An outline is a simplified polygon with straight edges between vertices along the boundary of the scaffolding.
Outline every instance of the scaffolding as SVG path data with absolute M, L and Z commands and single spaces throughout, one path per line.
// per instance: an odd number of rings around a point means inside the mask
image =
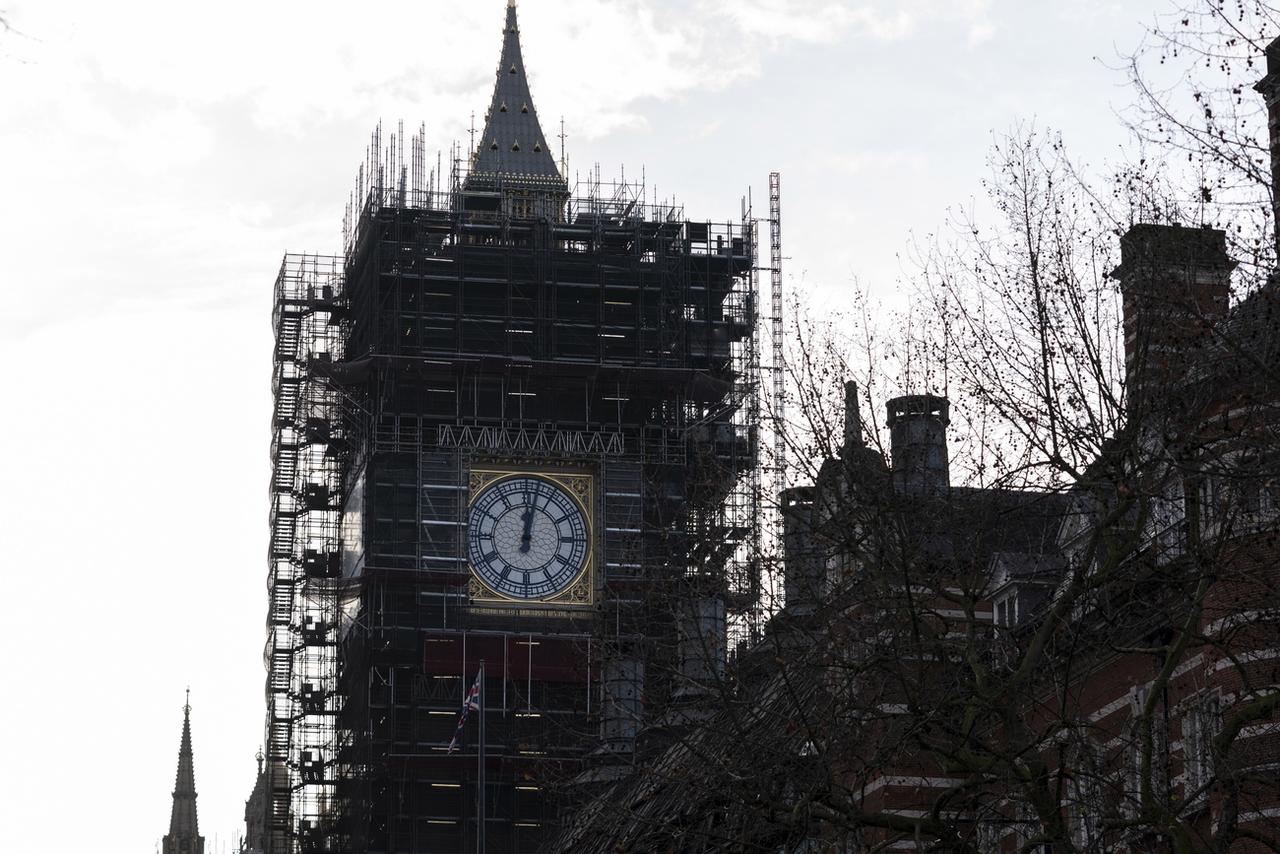
M 337 697 L 333 691 L 336 669 L 337 587 L 339 583 L 339 505 L 342 441 L 338 397 L 315 368 L 339 357 L 333 314 L 341 279 L 341 259 L 335 256 L 286 255 L 275 284 L 272 457 L 268 592 L 268 638 L 265 652 L 267 709 L 265 766 L 268 800 L 267 828 L 270 851 L 291 851 L 300 837 L 315 832 L 310 822 L 321 813 L 332 792 L 332 781 L 325 776 L 326 761 L 333 757 Z
M 774 495 L 779 497 L 786 491 L 787 457 L 784 335 L 784 310 L 780 172 L 772 172 L 769 176 L 770 210 L 770 248 L 771 314 L 770 321 L 772 354 L 770 369 L 772 377 L 772 423 L 774 434 L 774 452 L 771 464 L 775 476 Z M 777 517 L 781 525 L 781 513 Z
M 402 124 L 386 141 L 378 127 L 343 220 L 343 256 L 286 256 L 277 284 L 268 684 L 269 843 L 271 852 L 353 852 L 463 850 L 483 822 L 492 851 L 535 851 L 582 773 L 620 759 L 608 745 L 618 730 L 607 709 L 606 674 L 641 672 L 647 702 L 656 708 L 689 695 L 674 598 L 723 603 L 735 624 L 753 629 L 760 608 L 758 447 L 762 389 L 755 262 L 758 224 L 745 204 L 740 221 L 689 221 L 680 206 L 649 199 L 644 183 L 602 182 L 597 170 L 564 194 L 535 204 L 500 187 L 475 190 L 458 153 L 430 167 L 420 128 L 407 143 Z M 598 594 L 589 607 L 519 613 L 476 602 L 470 594 L 465 539 L 471 473 L 495 463 L 590 475 L 598 485 Z M 447 751 L 466 684 L 481 660 L 487 661 L 488 816 L 476 816 L 475 750 Z

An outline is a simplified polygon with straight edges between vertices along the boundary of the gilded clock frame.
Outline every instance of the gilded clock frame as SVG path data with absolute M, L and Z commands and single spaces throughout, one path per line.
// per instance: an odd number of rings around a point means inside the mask
M 582 609 L 594 606 L 596 597 L 596 521 L 597 515 L 594 474 L 578 470 L 551 470 L 526 466 L 492 466 L 470 469 L 467 515 L 469 521 L 472 506 L 480 493 L 497 482 L 515 477 L 537 477 L 551 482 L 565 491 L 583 512 L 587 538 L 584 566 L 565 589 L 550 597 L 525 599 L 507 596 L 493 589 L 482 580 L 468 557 L 467 562 L 469 577 L 468 589 L 470 601 L 475 604 L 535 611 L 553 608 Z M 470 537 L 469 525 L 465 536 Z

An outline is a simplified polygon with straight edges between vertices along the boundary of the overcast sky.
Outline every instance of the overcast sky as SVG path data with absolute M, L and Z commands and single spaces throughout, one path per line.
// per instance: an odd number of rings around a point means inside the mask
M 3 847 L 10 851 L 150 851 L 167 828 L 185 686 L 191 685 L 201 826 L 212 854 L 230 851 L 254 777 L 254 753 L 261 742 L 268 480 L 271 286 L 284 251 L 338 252 L 343 206 L 375 121 L 426 122 L 431 149 L 448 147 L 486 107 L 500 45 L 504 0 L 422 0 L 371 4 L 226 0 L 213 5 L 154 0 L 0 0 L 16 31 L 0 37 L 0 355 L 6 374 L 0 433 L 0 518 L 9 553 L 0 721 L 7 736 L 0 790 Z M 980 190 L 991 135 L 1025 119 L 1063 131 L 1076 152 L 1099 164 L 1127 141 L 1114 112 L 1130 100 L 1113 58 L 1136 43 L 1161 0 L 523 0 L 522 39 L 537 107 L 549 137 L 566 120 L 570 169 L 640 172 L 699 219 L 735 219 L 749 186 L 762 201 L 769 170 L 782 172 L 788 285 L 838 305 L 854 277 L 887 300 L 895 291 L 903 248 Z

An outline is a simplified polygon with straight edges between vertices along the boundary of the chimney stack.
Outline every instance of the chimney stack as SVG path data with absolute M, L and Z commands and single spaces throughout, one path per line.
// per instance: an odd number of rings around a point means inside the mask
M 1266 74 L 1253 88 L 1263 96 L 1268 114 L 1269 143 L 1272 181 L 1271 190 L 1273 217 L 1273 239 L 1277 252 L 1276 258 L 1280 258 L 1280 200 L 1277 193 L 1280 188 L 1280 37 L 1265 47 Z
M 1227 312 L 1230 274 L 1235 265 L 1226 252 L 1225 233 L 1216 229 L 1141 224 L 1133 227 L 1121 237 L 1121 265 L 1112 275 L 1119 280 L 1123 297 L 1126 381 L 1130 410 L 1135 413 L 1164 398 L 1173 383 L 1181 382 L 1192 362 L 1197 342 L 1212 324 L 1222 319 Z
M 814 529 L 815 493 L 813 486 L 787 488 L 782 494 L 784 578 L 784 603 L 786 612 L 799 615 L 812 613 L 825 598 L 825 565 Z
M 863 447 L 862 425 L 858 397 L 858 388 L 856 382 L 849 381 L 844 384 L 845 400 L 845 410 L 844 433 L 842 452 L 844 456 L 848 456 L 854 449 Z
M 891 445 L 892 481 L 896 492 L 913 495 L 943 495 L 949 490 L 949 462 L 946 441 L 946 429 L 949 423 L 949 403 L 946 398 L 933 395 L 912 395 L 892 399 L 887 406 Z

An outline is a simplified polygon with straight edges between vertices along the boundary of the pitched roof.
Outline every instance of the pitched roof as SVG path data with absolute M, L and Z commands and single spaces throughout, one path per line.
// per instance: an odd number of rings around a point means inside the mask
M 495 86 L 483 133 L 474 154 L 468 183 L 500 183 L 507 185 L 525 183 L 535 186 L 562 188 L 564 182 L 545 138 L 533 103 L 521 50 L 515 0 L 508 0 L 502 52 L 497 70 Z
M 794 831 L 771 810 L 755 808 L 755 804 L 780 802 L 780 788 L 803 800 L 811 788 L 824 786 L 826 778 L 813 772 L 807 728 L 796 725 L 805 711 L 814 712 L 819 685 L 813 667 L 784 671 L 776 666 L 778 650 L 773 643 L 762 643 L 749 652 L 745 669 L 756 671 L 742 702 L 722 705 L 705 724 L 667 735 L 673 740 L 649 758 L 621 767 L 631 772 L 604 786 L 592 783 L 591 796 L 543 850 L 579 854 L 613 854 L 620 851 L 680 851 L 689 854 L 744 850 L 739 843 L 750 840 L 750 850 L 797 850 Z M 770 765 L 762 767 L 762 745 L 768 745 Z M 727 790 L 729 780 L 741 785 Z

